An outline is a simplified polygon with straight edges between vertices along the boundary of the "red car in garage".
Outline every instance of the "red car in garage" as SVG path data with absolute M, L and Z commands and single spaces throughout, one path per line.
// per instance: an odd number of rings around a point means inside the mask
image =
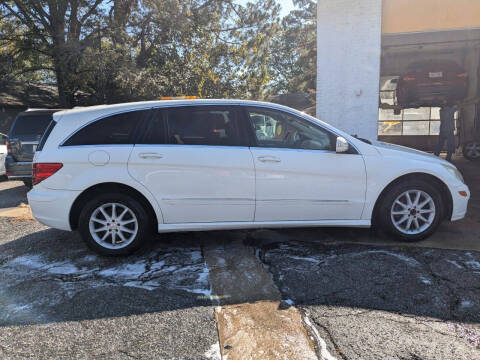
M 397 104 L 404 108 L 408 108 L 424 106 L 439 106 L 445 100 L 452 102 L 462 100 L 466 97 L 467 93 L 468 79 L 468 73 L 459 65 L 453 61 L 439 60 L 431 60 L 411 63 L 408 67 L 407 70 L 398 80 L 396 93 L 397 99 Z

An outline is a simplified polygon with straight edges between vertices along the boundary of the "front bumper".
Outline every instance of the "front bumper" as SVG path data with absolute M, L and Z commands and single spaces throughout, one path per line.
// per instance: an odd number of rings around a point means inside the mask
M 468 203 L 470 196 L 470 191 L 467 185 L 462 185 L 456 187 L 451 190 L 453 203 L 452 214 L 450 221 L 454 221 L 459 220 L 465 217 L 467 211 Z M 464 192 L 468 195 L 466 196 L 461 195 L 460 192 Z
M 9 179 L 30 179 L 32 176 L 32 162 L 19 162 L 14 160 L 11 156 L 7 156 L 5 160 L 5 167 L 7 175 Z
M 27 194 L 29 204 L 31 208 L 33 216 L 41 223 L 54 228 L 71 231 L 69 217 L 70 211 L 74 201 L 79 194 L 79 191 L 63 190 L 53 190 L 35 187 Z

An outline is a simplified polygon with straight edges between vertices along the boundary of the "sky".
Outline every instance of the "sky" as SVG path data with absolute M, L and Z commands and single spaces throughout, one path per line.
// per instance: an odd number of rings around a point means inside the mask
M 294 9 L 293 1 L 291 0 L 277 0 L 277 1 L 281 6 L 281 11 L 280 16 L 283 17 L 287 15 L 290 11 Z M 244 5 L 248 2 L 256 1 L 254 0 L 236 0 L 237 3 Z

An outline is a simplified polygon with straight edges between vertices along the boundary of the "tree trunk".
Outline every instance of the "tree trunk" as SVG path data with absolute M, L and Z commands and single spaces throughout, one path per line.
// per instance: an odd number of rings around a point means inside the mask
M 54 65 L 57 82 L 59 105 L 63 108 L 71 108 L 74 104 L 74 94 L 72 93 L 71 74 L 69 63 L 70 59 L 70 55 L 68 51 L 66 32 L 66 7 L 61 8 L 50 8 L 50 19 L 51 29 L 50 31 L 53 42 L 52 53 L 52 57 Z

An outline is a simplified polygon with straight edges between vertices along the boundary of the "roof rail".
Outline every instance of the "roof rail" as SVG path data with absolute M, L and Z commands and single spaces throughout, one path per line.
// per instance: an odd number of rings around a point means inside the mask
M 38 111 L 56 111 L 67 110 L 65 109 L 57 108 L 51 109 L 53 108 L 29 108 L 25 110 L 25 112 Z

